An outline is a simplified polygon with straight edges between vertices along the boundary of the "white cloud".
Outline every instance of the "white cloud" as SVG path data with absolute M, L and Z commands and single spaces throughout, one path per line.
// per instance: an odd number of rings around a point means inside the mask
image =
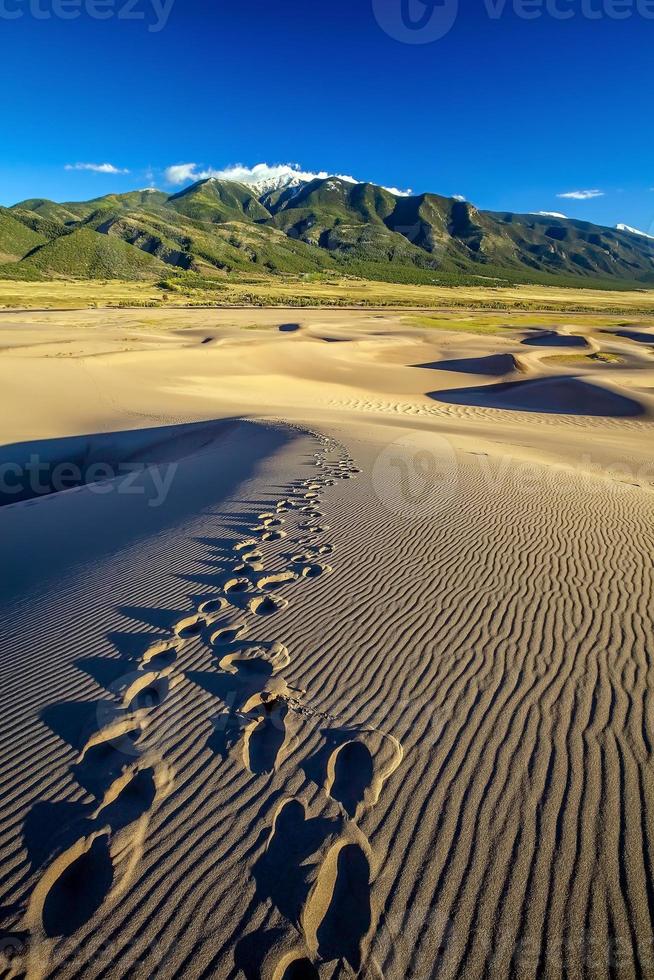
M 115 175 L 131 173 L 128 169 L 121 169 L 109 163 L 96 164 L 94 163 L 75 163 L 75 164 L 65 164 L 65 170 L 70 171 L 89 171 L 97 173 Z
M 565 214 L 559 212 L 541 211 L 536 212 L 531 212 L 531 214 L 538 216 L 543 216 L 556 218 L 568 220 Z
M 236 164 L 223 169 L 201 168 L 197 163 L 185 163 L 168 167 L 164 173 L 167 183 L 178 185 L 213 178 L 222 180 L 239 182 L 262 189 L 271 189 L 288 184 L 295 185 L 318 179 L 326 179 L 330 177 L 336 177 L 348 183 L 356 184 L 361 182 L 352 176 L 341 174 L 332 174 L 326 171 L 312 172 L 303 170 L 299 164 L 282 164 L 270 165 L 266 163 L 259 163 L 252 167 Z M 398 196 L 410 195 L 411 191 L 403 191 L 396 188 L 385 188 Z
M 186 164 L 173 165 L 167 168 L 164 175 L 167 183 L 178 185 L 191 181 L 203 179 L 203 175 L 197 173 L 197 164 L 193 163 Z
M 238 164 L 222 169 L 207 168 L 201 169 L 197 163 L 187 163 L 168 167 L 164 174 L 168 182 L 174 184 L 180 184 L 190 181 L 206 180 L 211 178 L 244 183 L 248 185 L 258 185 L 295 179 L 299 182 L 307 182 L 317 178 L 325 179 L 331 175 L 326 172 L 305 172 L 296 164 L 269 165 L 264 163 L 249 167 Z M 342 179 L 352 183 L 358 183 L 353 177 L 339 175 Z
M 576 190 L 557 194 L 557 197 L 564 199 L 583 200 L 588 200 L 604 196 L 606 194 L 602 190 L 596 189 L 592 189 L 588 190 Z
M 459 194 L 456 194 L 452 195 L 453 199 L 461 202 L 465 202 L 467 200 L 465 196 Z

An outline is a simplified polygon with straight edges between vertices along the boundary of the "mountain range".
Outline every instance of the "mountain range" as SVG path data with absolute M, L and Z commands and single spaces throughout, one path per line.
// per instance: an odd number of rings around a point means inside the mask
M 174 195 L 150 188 L 79 202 L 58 203 L 37 197 L 0 210 L 0 278 L 42 279 L 64 277 L 94 279 L 211 280 L 229 275 L 344 274 L 387 281 L 433 283 L 470 279 L 581 285 L 654 285 L 654 246 L 651 238 L 628 227 L 608 228 L 549 214 L 519 214 L 479 210 L 467 201 L 430 194 L 401 194 L 370 183 L 358 183 L 343 177 L 304 179 L 288 176 L 254 185 L 214 178 L 199 180 Z

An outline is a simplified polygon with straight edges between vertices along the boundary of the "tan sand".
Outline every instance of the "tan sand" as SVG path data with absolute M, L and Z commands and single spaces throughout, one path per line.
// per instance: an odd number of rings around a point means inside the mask
M 644 977 L 654 975 L 654 647 L 651 624 L 654 574 L 654 342 L 638 326 L 518 325 L 493 335 L 417 327 L 402 314 L 317 311 L 120 311 L 0 314 L 0 532 L 2 640 L 0 655 L 0 975 L 37 977 L 370 978 Z

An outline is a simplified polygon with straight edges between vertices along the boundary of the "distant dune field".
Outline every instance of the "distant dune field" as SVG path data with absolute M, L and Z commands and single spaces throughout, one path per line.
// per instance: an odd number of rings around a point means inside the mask
M 654 331 L 640 311 L 615 315 L 609 299 L 590 313 L 505 313 L 256 309 L 139 309 L 0 312 L 0 536 L 2 641 L 0 659 L 0 976 L 33 978 L 206 977 L 287 980 L 294 978 L 642 978 L 654 975 L 654 645 L 651 620 L 654 577 Z

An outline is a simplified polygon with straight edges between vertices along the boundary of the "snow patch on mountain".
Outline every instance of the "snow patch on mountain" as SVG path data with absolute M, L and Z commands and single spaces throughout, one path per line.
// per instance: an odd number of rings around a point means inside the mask
M 649 234 L 638 229 L 632 227 L 625 224 L 617 224 L 616 226 L 617 230 L 630 233 L 636 235 L 649 239 L 654 241 L 654 235 Z
M 282 164 L 270 165 L 266 163 L 260 163 L 250 167 L 238 164 L 223 169 L 201 168 L 197 163 L 186 163 L 168 167 L 165 172 L 166 180 L 175 185 L 209 179 L 239 182 L 256 190 L 260 196 L 289 188 L 300 187 L 316 179 L 337 178 L 350 184 L 362 183 L 351 175 L 333 174 L 326 171 L 313 172 L 303 170 L 299 164 Z M 396 188 L 385 188 L 397 196 L 409 196 L 412 192 L 408 190 L 404 191 Z

